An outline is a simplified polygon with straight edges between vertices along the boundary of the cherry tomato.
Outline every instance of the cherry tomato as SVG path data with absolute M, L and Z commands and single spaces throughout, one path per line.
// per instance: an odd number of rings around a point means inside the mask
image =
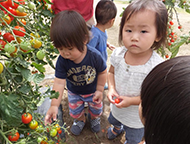
M 33 39 L 29 42 L 31 42 L 32 47 L 36 48 L 36 49 L 41 47 L 42 46 L 42 42 L 36 39 Z
M 36 129 L 38 125 L 38 122 L 36 120 L 32 120 L 29 124 L 30 129 Z
M 25 113 L 23 114 L 22 115 L 22 122 L 25 124 L 27 124 L 31 122 L 32 120 L 32 115 L 29 113 Z
M 37 141 L 39 143 L 43 141 L 43 138 L 39 137 L 38 136 Z
M 8 9 L 9 12 L 16 16 L 17 15 L 16 10 L 10 7 Z M 13 19 L 14 21 L 14 17 L 13 16 L 9 14 L 9 15 L 12 21 Z
M 11 0 L 7 0 L 7 3 L 11 8 L 16 9 L 17 9 L 17 8 L 19 5 Z M 17 0 L 13 0 L 17 2 L 19 1 Z
M 62 132 L 61 128 L 59 131 L 58 129 L 58 133 L 61 134 Z
M 54 127 L 58 132 L 60 129 L 60 128 L 59 124 L 55 124 Z
M 50 130 L 50 135 L 51 137 L 55 137 L 57 134 L 57 130 L 54 128 Z
M 14 36 L 10 33 L 5 33 L 3 36 L 3 38 L 9 42 L 12 42 L 10 41 L 14 40 Z
M 26 16 L 27 14 L 28 13 L 22 12 L 21 12 L 18 10 L 16 10 L 17 17 L 18 16 Z
M 18 140 L 20 136 L 18 132 L 16 132 L 16 133 L 12 135 L 11 133 L 8 137 L 9 140 L 14 142 Z
M 167 54 L 164 56 L 167 58 L 169 58 L 169 55 Z
M 7 43 L 4 48 L 5 51 L 10 54 L 15 52 L 16 48 L 13 44 L 9 43 Z
M 7 1 L 3 1 L 5 2 L 0 2 L 0 6 L 1 5 L 7 9 L 9 8 L 9 4 L 8 6 Z M 1 10 L 5 10 L 4 9 L 0 7 Z
M 20 46 L 21 50 L 23 50 L 27 52 L 27 51 L 31 49 L 31 43 L 28 41 L 21 41 Z
M 34 38 L 32 37 L 39 38 L 40 38 L 40 35 L 37 33 L 33 34 L 35 33 L 30 33 L 31 37 L 32 40 Z
M 11 22 L 11 20 L 10 16 L 6 15 L 8 16 L 6 16 L 2 19 L 7 23 L 4 23 L 1 19 L 2 25 L 4 25 L 8 24 L 8 26 Z
M 0 50 L 3 50 L 5 45 L 6 45 L 6 42 L 5 41 L 0 39 Z
M 168 22 L 171 24 L 169 25 L 174 25 L 173 21 Z
M 34 3 L 30 1 L 28 4 L 29 9 L 34 10 L 36 7 Z
M 23 37 L 25 35 L 24 31 L 25 33 L 25 28 L 20 26 L 15 26 L 13 30 L 13 33 L 18 36 Z
M 116 104 L 120 103 L 120 99 L 116 98 L 115 101 Z
M 43 60 L 45 55 L 45 51 L 44 50 L 40 50 L 36 53 L 36 57 L 40 60 Z
M 4 68 L 2 63 L 0 61 L 0 75 L 2 73 Z
M 44 130 L 43 126 L 42 125 L 38 125 L 36 128 L 36 130 L 38 133 L 42 133 Z M 40 142 L 41 142 L 41 141 L 40 140 Z

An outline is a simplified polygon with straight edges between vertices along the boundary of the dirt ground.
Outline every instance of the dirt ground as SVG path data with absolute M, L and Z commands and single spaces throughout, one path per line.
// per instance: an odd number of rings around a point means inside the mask
M 123 144 L 125 140 L 124 134 L 111 141 L 106 138 L 106 133 L 107 129 L 110 125 L 107 119 L 109 115 L 110 110 L 109 106 L 109 102 L 106 97 L 107 91 L 107 90 L 104 91 L 103 108 L 103 113 L 101 117 L 101 130 L 99 133 L 95 134 L 91 132 L 89 123 L 86 124 L 80 136 L 75 136 L 71 134 L 66 134 L 66 143 L 69 144 Z M 122 9 L 122 8 L 127 6 L 127 4 L 128 3 L 117 0 L 114 1 L 117 7 L 118 11 L 115 23 L 113 27 L 107 30 L 108 34 L 108 42 L 117 47 L 118 47 L 118 38 L 119 30 L 120 16 L 119 16 L 123 10 Z M 69 115 L 68 104 L 67 95 L 65 91 L 65 93 L 62 101 L 63 111 L 64 111 L 63 116 L 64 122 L 65 122 L 67 126 L 71 126 L 73 122 L 73 117 L 72 119 Z M 188 33 L 186 32 L 190 30 L 190 14 L 188 14 L 182 11 L 180 11 L 179 16 L 182 27 L 183 25 L 184 32 L 181 32 L 177 29 L 174 30 L 178 33 Z M 51 70 L 53 69 L 47 67 L 48 70 L 46 74 L 47 78 L 47 79 L 44 80 L 43 84 L 46 85 L 51 85 L 53 84 L 53 80 L 52 75 L 54 74 L 54 70 Z M 179 55 L 189 55 L 190 53 L 190 45 L 184 45 L 180 50 L 178 54 Z M 177 27 L 177 21 L 175 22 L 174 20 L 174 27 Z M 111 50 L 108 50 L 109 55 L 111 54 Z M 109 58 L 108 60 L 108 69 L 109 67 Z M 98 0 L 95 0 L 95 4 L 96 4 Z M 70 130 L 68 127 L 68 131 L 70 132 Z M 49 78 L 47 77 L 51 75 Z

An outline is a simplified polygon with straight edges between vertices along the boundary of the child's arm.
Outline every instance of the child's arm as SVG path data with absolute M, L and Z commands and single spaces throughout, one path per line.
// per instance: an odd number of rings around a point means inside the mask
M 107 42 L 107 46 L 112 52 L 115 48 L 116 47 Z
M 59 95 L 58 99 L 52 99 L 50 108 L 49 109 L 47 113 L 46 112 L 45 120 L 45 124 L 50 123 L 52 123 L 52 119 L 51 121 L 52 117 L 54 121 L 57 119 L 58 108 L 60 105 L 62 98 L 62 97 L 64 90 L 66 82 L 66 80 L 64 79 L 55 78 L 53 88 L 52 90 L 56 90 L 54 91 L 59 92 Z
M 107 69 L 104 70 L 104 71 L 98 74 L 98 76 L 96 90 L 95 94 L 93 98 L 93 102 L 97 103 L 98 104 L 102 102 L 103 96 L 104 87 L 106 82 L 107 76 Z
M 107 96 L 107 97 L 110 102 L 114 104 L 115 103 L 114 100 L 116 97 L 120 97 L 119 96 L 115 89 L 115 85 L 114 72 L 114 68 L 111 64 L 108 74 L 108 86 L 109 90 Z

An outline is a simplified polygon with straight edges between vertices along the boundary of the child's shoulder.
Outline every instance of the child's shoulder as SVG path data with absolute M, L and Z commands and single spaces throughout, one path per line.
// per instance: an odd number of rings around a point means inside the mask
M 87 44 L 87 49 L 88 53 L 95 55 L 101 55 L 101 53 L 95 48 Z

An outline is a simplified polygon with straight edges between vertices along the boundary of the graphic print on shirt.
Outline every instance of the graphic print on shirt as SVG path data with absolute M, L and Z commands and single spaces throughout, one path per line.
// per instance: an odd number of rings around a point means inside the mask
M 71 76 L 72 79 L 69 79 L 69 80 L 73 85 L 78 86 L 84 86 L 86 83 L 86 85 L 90 84 L 95 80 L 96 76 L 96 72 L 95 68 L 94 68 L 90 66 L 82 65 L 84 66 L 73 68 L 73 67 L 69 69 L 67 73 L 67 77 Z

